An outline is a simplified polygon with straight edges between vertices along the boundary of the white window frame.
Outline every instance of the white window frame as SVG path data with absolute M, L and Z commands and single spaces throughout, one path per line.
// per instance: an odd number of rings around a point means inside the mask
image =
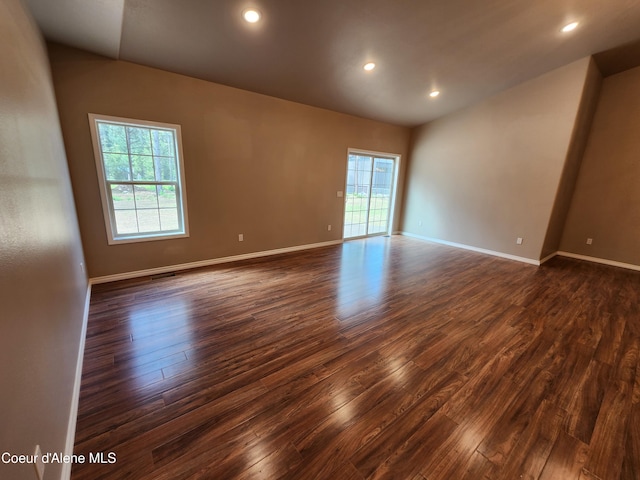
M 109 245 L 138 242 L 181 238 L 189 236 L 189 232 L 187 211 L 186 184 L 184 176 L 184 167 L 181 134 L 181 125 L 171 124 L 88 113 L 88 115 L 101 197 L 105 225 Z M 127 126 L 158 129 L 172 131 L 174 135 L 176 154 L 176 182 L 154 181 L 141 181 L 132 179 L 125 181 L 107 181 L 102 149 L 97 126 L 101 122 Z M 117 230 L 115 211 L 109 183 L 158 185 L 173 184 L 176 189 L 177 210 L 179 226 L 177 230 L 119 234 Z M 129 159 L 132 153 L 128 151 Z

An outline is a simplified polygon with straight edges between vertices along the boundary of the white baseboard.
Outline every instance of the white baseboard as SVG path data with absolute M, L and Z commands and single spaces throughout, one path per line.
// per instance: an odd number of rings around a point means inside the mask
M 87 287 L 82 324 L 80 342 L 77 355 L 75 377 L 70 410 L 69 415 L 67 433 L 65 447 L 65 455 L 72 455 L 74 447 L 79 401 L 83 362 L 88 321 L 91 293 L 91 284 L 89 283 Z M 66 462 L 62 464 L 61 480 L 70 480 L 72 463 Z
M 342 239 L 318 243 L 301 245 L 271 250 L 218 258 L 175 265 L 166 266 L 105 276 L 95 277 L 90 279 L 90 284 L 98 284 L 111 282 L 178 271 L 238 261 L 286 253 L 335 245 L 344 243 Z
M 425 241 L 463 249 L 485 254 L 499 257 L 533 265 L 540 266 L 541 261 L 509 254 L 501 252 L 484 249 L 467 245 L 438 239 L 434 238 L 421 236 L 406 232 L 401 232 L 402 235 Z
M 570 252 L 558 251 L 557 255 L 575 259 L 583 260 L 596 263 L 638 271 L 640 271 L 640 265 L 626 263 L 605 259 L 577 254 L 571 253 Z
M 555 252 L 547 256 L 540 260 L 540 265 L 544 264 L 546 262 L 559 254 L 558 252 Z

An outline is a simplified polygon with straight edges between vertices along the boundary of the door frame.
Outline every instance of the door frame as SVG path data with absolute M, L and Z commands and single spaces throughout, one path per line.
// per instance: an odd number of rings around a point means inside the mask
M 393 234 L 393 227 L 396 211 L 399 173 L 401 164 L 402 154 L 375 151 L 356 148 L 347 148 L 347 159 L 345 171 L 344 188 L 344 199 L 342 207 L 343 218 L 341 227 L 343 240 L 349 240 L 365 238 L 370 236 L 389 235 Z M 363 155 L 394 160 L 395 163 L 392 181 L 392 192 L 390 202 L 390 206 L 389 219 L 387 231 L 373 234 L 367 234 L 360 236 L 345 238 L 344 233 L 344 227 L 346 215 L 347 187 L 348 180 L 349 160 L 349 155 Z

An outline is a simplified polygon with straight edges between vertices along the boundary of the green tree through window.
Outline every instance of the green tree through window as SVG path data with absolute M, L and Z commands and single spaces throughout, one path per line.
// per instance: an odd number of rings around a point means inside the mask
M 182 164 L 179 126 L 95 115 L 90 114 L 90 122 L 99 176 L 109 243 L 116 243 L 124 241 L 137 241 L 187 235 L 183 169 Z

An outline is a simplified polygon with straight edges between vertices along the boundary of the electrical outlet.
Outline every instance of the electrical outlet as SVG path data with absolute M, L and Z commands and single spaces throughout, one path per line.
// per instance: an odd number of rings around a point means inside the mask
M 586 240 L 586 244 L 588 245 L 592 245 L 593 241 L 593 239 L 591 238 L 587 238 Z
M 337 197 L 343 197 L 343 191 L 337 191 Z
M 86 273 L 85 270 L 85 266 L 83 262 L 80 262 L 80 266 L 82 273 Z
M 332 226 L 329 224 L 327 228 L 328 231 L 331 231 L 332 230 Z
M 516 244 L 521 245 L 523 243 L 523 239 L 522 237 L 518 237 L 516 241 Z
M 43 461 L 43 458 L 40 446 L 36 444 L 34 455 L 35 460 L 34 465 L 36 473 L 38 480 L 42 480 L 44 475 L 45 465 Z
M 419 220 L 418 222 L 418 226 L 422 226 L 423 224 L 422 220 Z
M 243 234 L 239 234 L 238 236 L 238 240 L 239 242 L 243 242 L 244 241 L 244 237 Z

